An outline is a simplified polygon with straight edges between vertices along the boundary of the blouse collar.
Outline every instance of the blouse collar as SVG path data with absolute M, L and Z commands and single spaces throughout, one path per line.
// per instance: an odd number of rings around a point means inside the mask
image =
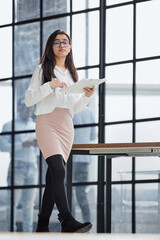
M 60 73 L 65 74 L 69 72 L 68 68 L 63 72 L 56 64 L 55 69 L 59 71 Z

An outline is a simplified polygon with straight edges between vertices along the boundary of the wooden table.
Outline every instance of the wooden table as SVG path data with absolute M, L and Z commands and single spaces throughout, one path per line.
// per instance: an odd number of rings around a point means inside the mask
M 112 158 L 124 156 L 137 157 L 144 156 L 142 157 L 155 156 L 160 156 L 160 142 L 145 142 L 141 143 L 112 143 L 90 144 L 74 144 L 72 148 L 71 155 L 72 157 L 72 154 L 81 155 L 96 155 L 101 156 L 99 155 L 105 156 L 107 157 L 106 166 L 106 195 L 107 199 L 106 204 L 106 212 L 107 210 L 106 219 L 106 231 L 107 233 L 111 233 L 111 179 L 112 165 L 111 167 L 112 162 Z M 70 180 L 69 178 L 68 181 L 71 187 L 72 181 L 72 176 Z M 67 193 L 71 195 L 71 189 L 67 191 L 69 192 Z M 73 164 L 71 160 L 69 164 Z M 72 166 L 68 166 L 71 167 L 72 170 Z

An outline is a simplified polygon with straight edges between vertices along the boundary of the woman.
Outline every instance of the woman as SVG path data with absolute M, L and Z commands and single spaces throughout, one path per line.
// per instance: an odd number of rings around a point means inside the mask
M 71 41 L 68 35 L 64 31 L 58 30 L 50 35 L 47 42 L 44 53 L 40 61 L 40 63 L 35 69 L 29 86 L 26 93 L 25 100 L 26 107 L 29 107 L 36 104 L 36 109 L 35 114 L 37 115 L 36 126 L 36 135 L 39 146 L 48 165 L 48 169 L 46 175 L 46 184 L 42 202 L 41 212 L 40 213 L 36 232 L 49 232 L 49 221 L 55 202 L 59 212 L 58 217 L 62 227 L 62 232 L 87 232 L 92 226 L 92 224 L 88 222 L 82 224 L 74 219 L 70 213 L 70 211 L 66 194 L 64 182 L 65 174 L 65 163 L 66 163 L 71 150 L 74 134 L 74 129 L 72 121 L 73 114 L 85 109 L 84 108 L 89 102 L 91 95 L 94 93 L 95 87 L 89 88 L 84 88 L 84 94 L 65 94 L 61 92 L 61 88 L 71 85 L 78 80 L 77 72 L 73 62 Z

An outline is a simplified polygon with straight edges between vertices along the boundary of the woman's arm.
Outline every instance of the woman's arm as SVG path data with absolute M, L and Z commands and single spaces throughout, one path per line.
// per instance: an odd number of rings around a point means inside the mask
M 41 101 L 50 94 L 54 93 L 53 92 L 53 90 L 50 85 L 50 82 L 44 83 L 42 86 L 42 70 L 40 66 L 38 65 L 35 69 L 32 76 L 30 83 L 25 95 L 25 103 L 27 107 L 34 106 L 32 105 L 36 104 Z

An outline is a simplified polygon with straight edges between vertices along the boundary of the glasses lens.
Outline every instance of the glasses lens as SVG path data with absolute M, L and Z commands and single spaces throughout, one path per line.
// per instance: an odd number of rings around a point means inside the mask
M 57 47 L 59 47 L 61 43 L 60 41 L 54 41 L 54 45 Z
M 69 44 L 69 42 L 67 41 L 63 41 L 63 45 L 65 46 L 68 46 Z

